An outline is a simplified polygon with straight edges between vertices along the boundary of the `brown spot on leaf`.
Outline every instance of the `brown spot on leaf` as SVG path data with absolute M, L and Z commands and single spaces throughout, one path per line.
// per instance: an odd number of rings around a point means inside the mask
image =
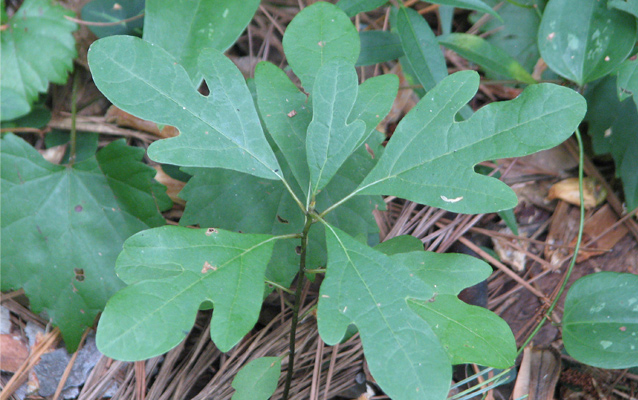
M 376 158 L 375 157 L 374 151 L 372 149 L 367 143 L 365 143 L 365 147 L 367 152 L 371 155 L 372 159 Z
M 278 221 L 279 222 L 284 224 L 288 224 L 289 222 L 289 221 L 285 219 L 278 215 L 276 215 L 276 217 Z
M 77 212 L 82 212 L 83 210 L 83 209 L 82 205 L 76 205 L 74 209 Z
M 293 110 L 291 111 L 286 115 L 290 118 L 294 117 L 297 113 L 296 110 Z
M 206 261 L 205 262 L 201 271 L 202 274 L 204 274 L 208 272 L 209 271 L 216 271 L 218 267 L 212 265 Z
M 214 233 L 218 233 L 218 230 L 215 228 L 208 228 L 205 233 L 207 237 L 208 236 L 209 236 L 213 234 Z
M 296 246 L 295 251 L 297 255 L 301 255 L 301 246 Z

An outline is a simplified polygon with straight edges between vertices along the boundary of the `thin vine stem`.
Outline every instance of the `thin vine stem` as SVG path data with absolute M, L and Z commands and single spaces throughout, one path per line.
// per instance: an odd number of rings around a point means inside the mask
M 583 183 L 584 157 L 584 153 L 582 139 L 579 130 L 576 128 L 575 135 L 577 140 L 579 151 L 579 162 L 578 175 L 579 185 L 580 207 L 580 214 L 578 235 L 573 255 L 564 279 L 559 290 L 552 303 L 543 317 L 536 327 L 521 346 L 517 352 L 518 356 L 530 342 L 546 322 L 553 311 L 566 287 L 576 262 L 582 240 L 584 225 L 584 219 L 585 211 L 584 206 Z
M 312 216 L 306 213 L 306 219 L 301 239 L 301 247 L 299 269 L 296 285 L 295 298 L 291 322 L 289 349 L 289 362 L 288 362 L 286 379 L 282 399 L 284 400 L 288 400 L 289 393 L 294 370 L 294 362 L 296 339 L 296 331 L 299 318 L 299 312 L 305 273 L 307 248 L 308 244 L 308 236 L 310 228 L 314 221 Z
M 70 142 L 69 165 L 73 165 L 76 159 L 76 153 L 77 131 L 76 127 L 77 107 L 77 94 L 79 81 L 77 69 L 73 76 L 72 94 L 71 103 L 71 119 Z

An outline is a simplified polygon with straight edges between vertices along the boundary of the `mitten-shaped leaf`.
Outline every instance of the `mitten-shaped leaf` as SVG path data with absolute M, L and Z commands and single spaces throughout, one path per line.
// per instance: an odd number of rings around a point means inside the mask
M 584 116 L 586 108 L 585 100 L 573 90 L 550 84 L 533 85 L 525 89 L 519 97 L 510 101 L 489 104 L 479 110 L 468 120 L 455 123 L 455 115 L 476 93 L 479 83 L 479 75 L 471 70 L 456 73 L 444 79 L 417 104 L 399 124 L 378 163 L 357 189 L 357 193 L 393 195 L 421 203 L 460 213 L 480 213 L 497 211 L 514 207 L 517 202 L 514 192 L 499 180 L 476 173 L 473 168 L 479 162 L 498 158 L 522 156 L 558 145 L 572 133 Z
M 339 229 L 326 225 L 326 237 L 328 252 L 328 261 L 326 277 L 321 286 L 318 314 L 319 331 L 323 340 L 329 344 L 338 343 L 344 336 L 350 323 L 354 323 L 358 328 L 370 370 L 377 382 L 390 397 L 397 400 L 416 399 L 442 399 L 448 393 L 451 377 L 451 364 L 439 341 L 426 322 L 411 311 L 407 303 L 408 298 L 426 300 L 434 296 L 433 288 L 414 275 L 407 266 L 357 241 Z
M 125 242 L 123 250 L 117 261 L 117 273 L 129 286 L 118 292 L 109 300 L 98 325 L 97 344 L 100 351 L 112 358 L 123 360 L 142 360 L 164 353 L 180 343 L 192 328 L 199 306 L 207 300 L 215 304 L 211 328 L 211 337 L 220 350 L 228 351 L 253 327 L 257 320 L 263 298 L 265 269 L 271 257 L 274 240 L 272 236 L 233 233 L 212 228 L 206 229 L 195 229 L 168 226 L 140 232 Z
M 140 162 L 144 150 L 126 146 L 123 140 L 114 142 L 86 160 L 70 166 L 56 165 L 48 162 L 31 146 L 16 136 L 9 134 L 2 139 L 2 207 L 1 211 L 2 231 L 2 290 L 24 288 L 34 312 L 45 311 L 60 328 L 68 348 L 74 351 L 84 330 L 92 325 L 96 316 L 103 308 L 108 298 L 123 286 L 114 271 L 115 261 L 125 239 L 141 230 L 164 223 L 158 204 L 170 202 L 165 194 L 160 194 L 159 184 L 153 180 L 155 170 Z
M 187 73 L 170 54 L 158 46 L 134 37 L 114 36 L 99 40 L 92 45 L 89 52 L 89 61 L 94 80 L 102 93 L 120 108 L 138 117 L 159 123 L 176 126 L 182 133 L 177 137 L 154 142 L 148 149 L 149 157 L 158 162 L 197 167 L 218 167 L 235 170 L 269 179 L 281 179 L 277 160 L 264 135 L 251 95 L 241 74 L 232 62 L 221 53 L 212 49 L 203 50 L 199 59 L 199 70 L 204 76 L 211 94 L 205 98 L 191 84 Z

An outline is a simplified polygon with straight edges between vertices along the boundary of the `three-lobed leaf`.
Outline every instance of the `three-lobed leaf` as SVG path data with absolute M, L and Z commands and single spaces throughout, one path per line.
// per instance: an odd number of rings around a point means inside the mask
M 473 363 L 498 368 L 506 368 L 514 364 L 516 356 L 516 342 L 511 330 L 505 321 L 492 312 L 484 308 L 466 304 L 457 297 L 461 290 L 487 279 L 491 273 L 491 267 L 481 260 L 464 254 L 443 254 L 421 251 L 394 255 L 392 258 L 410 267 L 415 276 L 432 285 L 435 289 L 435 297 L 429 301 L 409 299 L 408 303 L 411 309 L 427 322 L 439 339 L 450 357 L 452 364 Z
M 76 56 L 75 41 L 71 33 L 78 28 L 75 23 L 65 18 L 74 14 L 49 0 L 26 0 L 15 14 L 9 20 L 0 38 L 0 57 L 2 61 L 0 69 L 0 88 L 2 98 L 0 114 L 3 120 L 11 120 L 27 114 L 31 109 L 32 103 L 38 98 L 38 94 L 47 91 L 49 82 L 61 84 L 66 83 L 68 72 L 73 68 L 73 60 Z
M 342 60 L 335 60 L 323 65 L 318 71 L 312 92 L 313 100 L 313 117 L 308 127 L 306 139 L 306 152 L 310 176 L 311 191 L 313 195 L 326 186 L 337 171 L 354 150 L 363 138 L 366 131 L 365 123 L 360 120 L 347 122 L 356 101 L 358 85 L 358 78 L 353 64 Z
M 194 167 L 218 167 L 232 169 L 268 179 L 281 179 L 278 162 L 264 135 L 252 97 L 240 72 L 231 61 L 218 51 L 211 49 L 203 50 L 199 57 L 199 69 L 206 80 L 211 95 L 204 97 L 193 88 L 186 72 L 169 53 L 157 46 L 138 38 L 125 36 L 114 36 L 98 40 L 91 46 L 88 57 L 94 81 L 102 93 L 121 109 L 138 117 L 159 123 L 177 127 L 181 131 L 178 137 L 154 142 L 148 149 L 149 157 L 157 162 Z
M 240 234 L 216 229 L 194 229 L 182 227 L 167 226 L 141 232 L 128 239 L 117 261 L 117 274 L 128 286 L 115 294 L 108 302 L 98 326 L 97 345 L 101 352 L 111 357 L 123 360 L 142 360 L 162 354 L 180 343 L 190 331 L 201 303 L 212 302 L 215 307 L 211 324 L 211 338 L 220 350 L 228 351 L 251 329 L 257 321 L 263 298 L 265 269 L 271 257 L 274 241 L 271 235 Z
M 566 297 L 562 325 L 563 342 L 568 353 L 577 360 L 596 367 L 620 369 L 638 366 L 638 276 L 628 273 L 602 272 L 582 277 L 572 285 Z
M 399 124 L 378 163 L 357 189 L 357 193 L 393 195 L 455 212 L 466 213 L 493 212 L 514 207 L 517 202 L 516 196 L 508 186 L 496 179 L 481 175 L 474 171 L 474 166 L 481 161 L 507 157 L 521 156 L 552 147 L 564 141 L 578 125 L 585 113 L 586 105 L 582 96 L 570 89 L 549 84 L 534 85 L 526 88 L 519 97 L 511 101 L 490 104 L 477 111 L 470 119 L 462 122 L 455 122 L 455 115 L 476 93 L 479 83 L 478 73 L 471 71 L 462 71 L 447 77 L 423 98 L 406 116 Z
M 54 324 L 59 326 L 68 348 L 73 351 L 77 346 L 84 330 L 92 325 L 97 314 L 102 311 L 109 297 L 123 286 L 114 271 L 115 261 L 124 241 L 130 236 L 146 228 L 164 224 L 159 205 L 171 205 L 165 193 L 160 193 L 159 184 L 152 179 L 156 171 L 140 162 L 144 150 L 126 146 L 122 140 L 114 142 L 83 162 L 78 162 L 71 166 L 55 165 L 45 160 L 28 143 L 10 134 L 2 138 L 2 291 L 23 287 L 35 312 L 46 311 Z
M 384 391 L 393 399 L 442 399 L 448 393 L 451 376 L 451 365 L 448 357 L 431 328 L 408 307 L 407 298 L 427 300 L 434 295 L 433 287 L 413 275 L 409 268 L 386 255 L 359 242 L 337 228 L 327 225 L 326 230 L 328 261 L 326 276 L 321 287 L 317 315 L 320 335 L 326 343 L 332 345 L 341 341 L 351 323 L 355 324 L 359 331 L 370 371 Z

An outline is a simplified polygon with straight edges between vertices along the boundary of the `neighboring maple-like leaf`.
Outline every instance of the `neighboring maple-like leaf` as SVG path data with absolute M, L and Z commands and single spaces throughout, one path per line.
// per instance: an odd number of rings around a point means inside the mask
M 37 313 L 44 311 L 61 330 L 68 349 L 75 350 L 84 330 L 92 325 L 97 314 L 101 312 L 108 298 L 123 286 L 114 271 L 115 261 L 124 241 L 133 234 L 149 227 L 164 224 L 156 199 L 165 204 L 166 195 L 157 190 L 160 185 L 153 181 L 154 170 L 140 162 L 144 149 L 125 146 L 123 140 L 112 143 L 87 160 L 70 166 L 52 164 L 43 159 L 36 150 L 16 136 L 9 134 L 2 139 L 2 211 L 2 291 L 23 287 L 30 300 L 32 310 Z
M 61 84 L 66 83 L 68 72 L 72 69 L 73 60 L 76 56 L 75 43 L 72 32 L 77 29 L 77 25 L 64 17 L 74 15 L 71 11 L 65 9 L 49 0 L 26 0 L 19 9 L 8 22 L 0 37 L 0 59 L 2 60 L 0 70 L 0 90 L 2 98 L 0 115 L 3 120 L 10 120 L 26 114 L 30 111 L 32 103 L 37 99 L 38 93 L 47 92 L 49 82 Z
M 206 48 L 212 48 L 224 52 L 238 39 L 252 18 L 259 5 L 260 0 L 146 0 L 143 39 L 160 46 L 166 50 L 184 67 L 192 82 L 192 87 L 198 87 L 202 80 L 202 72 L 198 70 L 198 57 L 201 51 Z
M 455 115 L 477 92 L 480 77 L 473 71 L 464 71 L 448 76 L 424 97 L 400 122 L 378 163 L 355 193 L 392 195 L 459 213 L 477 213 L 492 212 L 512 208 L 518 203 L 513 191 L 501 181 L 475 172 L 473 167 L 481 161 L 501 158 L 522 156 L 555 146 L 568 138 L 581 121 L 586 111 L 586 102 L 579 94 L 570 89 L 551 84 L 540 84 L 527 87 L 519 97 L 510 101 L 489 104 L 479 110 L 468 120 L 455 123 Z
M 426 322 L 413 313 L 407 304 L 408 298 L 428 300 L 435 294 L 433 288 L 414 275 L 407 266 L 390 257 L 359 242 L 337 228 L 327 225 L 325 229 L 328 252 L 328 262 L 326 276 L 321 286 L 317 317 L 321 337 L 329 345 L 340 343 L 351 323 L 357 325 L 370 371 L 383 390 L 392 398 L 398 400 L 421 399 L 443 399 L 448 393 L 451 380 L 451 363 L 439 341 Z
M 121 360 L 142 360 L 162 354 L 179 344 L 192 328 L 198 309 L 202 303 L 209 301 L 215 305 L 211 325 L 211 337 L 219 349 L 225 352 L 231 349 L 257 322 L 263 298 L 265 269 L 270 259 L 275 238 L 268 235 L 241 234 L 215 229 L 194 229 L 182 227 L 167 226 L 141 232 L 124 242 L 124 249 L 117 260 L 117 273 L 120 278 L 130 285 L 116 293 L 108 302 L 98 324 L 97 347 L 107 356 Z
M 91 47 L 88 56 L 94 81 L 102 93 L 121 109 L 138 117 L 160 123 L 177 127 L 181 133 L 178 137 L 156 141 L 148 149 L 149 157 L 158 162 L 183 166 L 231 169 L 269 179 L 280 180 L 281 176 L 276 158 L 265 137 L 250 93 L 243 77 L 235 65 L 219 51 L 208 49 L 201 52 L 199 59 L 199 69 L 206 80 L 211 95 L 203 97 L 191 84 L 186 72 L 169 53 L 158 46 L 134 37 L 124 36 L 113 36 L 96 41 Z

